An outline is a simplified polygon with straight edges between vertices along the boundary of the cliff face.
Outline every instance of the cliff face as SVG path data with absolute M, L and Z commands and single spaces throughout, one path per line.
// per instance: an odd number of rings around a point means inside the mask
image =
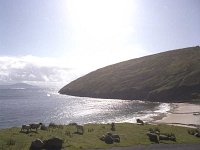
M 174 50 L 152 55 L 130 60 L 112 65 L 99 69 L 84 76 L 70 83 L 62 88 L 58 93 L 77 96 L 92 97 L 103 98 L 124 99 L 135 100 L 135 99 L 152 101 L 173 102 L 178 102 L 189 101 L 194 98 L 200 98 L 200 46 Z

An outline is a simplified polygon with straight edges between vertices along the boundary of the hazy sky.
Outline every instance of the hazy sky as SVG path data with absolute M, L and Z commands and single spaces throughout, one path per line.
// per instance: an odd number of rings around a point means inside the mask
M 24 58 L 33 58 L 33 63 L 40 62 L 44 60 L 44 64 L 53 63 L 55 65 L 62 65 L 69 68 L 86 68 L 90 70 L 110 64 L 137 57 L 172 49 L 195 46 L 200 44 L 200 0 L 0 0 L 0 61 L 10 59 L 18 61 L 24 61 Z M 30 61 L 32 59 L 25 59 Z

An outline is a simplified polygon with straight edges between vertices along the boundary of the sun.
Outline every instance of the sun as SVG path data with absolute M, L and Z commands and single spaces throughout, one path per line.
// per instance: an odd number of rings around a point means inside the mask
M 130 49 L 134 47 L 127 43 L 130 36 L 134 31 L 133 25 L 134 23 L 135 12 L 137 8 L 135 1 L 129 0 L 83 0 L 74 0 L 72 1 L 67 1 L 66 4 L 67 15 L 68 21 L 70 25 L 71 35 L 71 42 L 73 49 L 70 56 L 75 56 L 82 62 L 80 65 L 84 64 L 85 66 L 91 65 L 91 59 L 92 61 L 92 65 L 104 66 L 104 65 L 113 63 L 128 59 L 134 54 Z
M 78 1 L 74 0 L 76 1 L 69 1 L 68 4 L 68 11 L 70 19 L 71 22 L 75 29 L 76 34 L 80 37 L 80 42 L 83 41 L 82 43 L 89 42 L 89 43 L 86 44 L 92 44 L 88 41 L 96 41 L 96 43 L 106 42 L 109 41 L 114 38 L 116 41 L 116 37 L 121 33 L 124 32 L 128 29 L 130 29 L 131 23 L 132 25 L 131 18 L 133 15 L 133 1 L 111 0 L 90 0 Z

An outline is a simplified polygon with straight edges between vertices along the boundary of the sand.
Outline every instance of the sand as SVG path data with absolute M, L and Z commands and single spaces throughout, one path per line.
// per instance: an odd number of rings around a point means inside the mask
M 183 103 L 173 103 L 172 105 L 173 107 L 169 113 L 165 116 L 160 118 L 160 119 L 154 121 L 154 123 L 162 124 L 162 123 L 166 124 L 170 124 L 186 126 L 196 127 L 200 127 L 200 114 L 198 115 L 194 115 L 194 113 L 200 113 L 200 105 L 195 104 Z

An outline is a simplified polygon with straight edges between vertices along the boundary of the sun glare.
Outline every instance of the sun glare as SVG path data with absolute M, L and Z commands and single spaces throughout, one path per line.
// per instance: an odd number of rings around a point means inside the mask
M 71 53 L 72 56 L 75 55 L 80 59 L 84 59 L 83 63 L 87 63 L 90 64 L 92 59 L 93 64 L 98 64 L 98 66 L 102 66 L 106 64 L 109 64 L 132 58 L 138 56 L 133 53 L 133 49 L 139 46 L 131 45 L 128 40 L 130 36 L 134 31 L 133 25 L 134 13 L 136 9 L 136 4 L 131 0 L 125 0 L 127 1 L 119 0 L 86 0 L 82 1 L 75 0 L 71 1 L 67 1 L 67 12 L 68 20 L 71 25 L 71 29 L 73 49 Z
M 131 17 L 133 14 L 133 8 L 132 10 L 133 5 L 130 1 L 108 0 L 95 1 L 97 0 L 87 0 L 85 1 L 79 1 L 77 4 L 77 1 L 70 1 L 69 8 L 68 7 L 69 13 L 69 15 L 76 33 L 76 36 L 80 37 L 78 39 L 82 44 L 86 44 L 90 45 L 91 41 L 96 42 L 93 44 L 97 45 L 102 43 L 111 42 L 110 40 L 117 42 L 117 37 L 123 33 L 128 29 L 132 30 L 131 27 Z

